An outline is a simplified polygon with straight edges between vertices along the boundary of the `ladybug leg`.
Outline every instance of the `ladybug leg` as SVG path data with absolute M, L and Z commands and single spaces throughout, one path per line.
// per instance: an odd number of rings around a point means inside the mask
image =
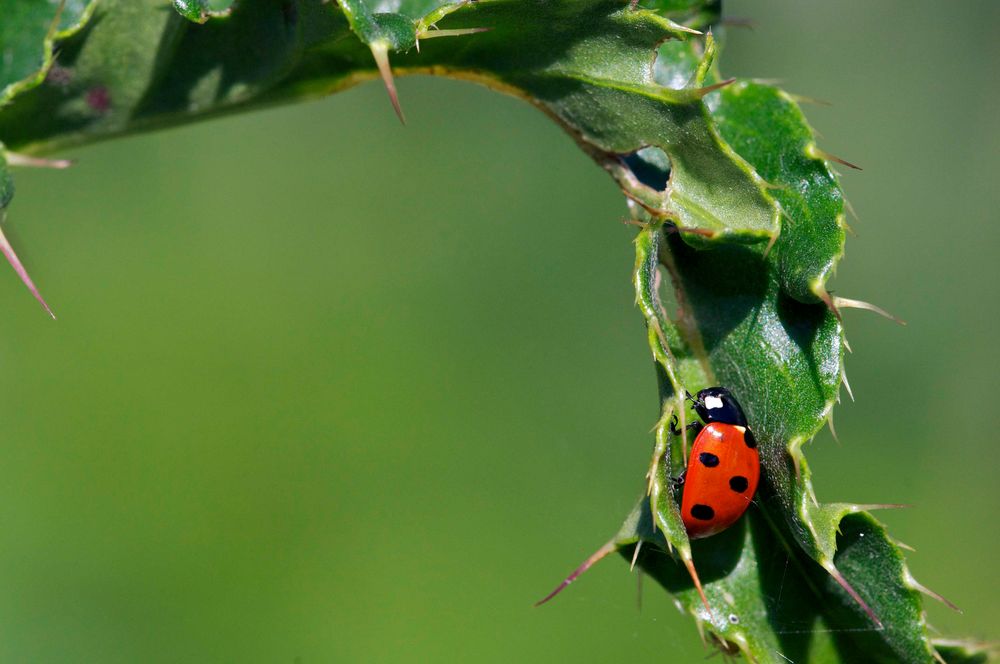
M 683 433 L 678 427 L 678 422 L 677 417 L 675 414 L 671 419 L 669 427 L 669 432 L 674 436 L 679 436 Z M 695 431 L 696 434 L 701 429 L 703 425 L 701 422 L 696 421 L 685 425 L 685 431 Z
M 678 476 L 669 478 L 670 483 L 675 487 L 679 487 L 683 486 L 685 481 L 686 475 L 686 468 Z

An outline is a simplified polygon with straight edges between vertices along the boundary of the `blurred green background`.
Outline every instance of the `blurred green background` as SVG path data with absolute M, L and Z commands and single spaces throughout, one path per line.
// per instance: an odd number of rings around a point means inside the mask
M 8 230 L 60 319 L 50 322 L 10 271 L 0 277 L 3 436 L 0 457 L 0 661 L 45 662 L 630 661 L 698 662 L 706 655 L 693 626 L 652 583 L 637 611 L 635 579 L 620 560 L 607 560 L 544 609 L 530 606 L 614 531 L 640 491 L 657 411 L 653 370 L 629 282 L 634 229 L 623 226 L 624 204 L 614 184 L 541 114 L 522 103 L 469 84 L 415 77 L 398 82 L 410 126 L 400 127 L 379 85 L 369 84 L 322 101 L 79 149 L 70 172 L 20 172 Z M 1000 2 L 733 2 L 728 14 L 753 19 L 754 30 L 729 30 L 724 73 L 780 79 L 790 91 L 835 102 L 806 109 L 826 149 L 866 168 L 844 176 L 846 190 L 860 216 L 833 289 L 880 304 L 910 322 L 904 329 L 864 312 L 848 312 L 849 376 L 858 400 L 836 410 L 840 446 L 824 431 L 807 449 L 820 499 L 910 503 L 913 509 L 879 513 L 896 537 L 917 549 L 908 558 L 916 577 L 966 609 L 962 616 L 928 601 L 929 620 L 946 634 L 995 637 L 1000 482 L 996 482 L 998 370 L 1000 92 L 998 88 Z

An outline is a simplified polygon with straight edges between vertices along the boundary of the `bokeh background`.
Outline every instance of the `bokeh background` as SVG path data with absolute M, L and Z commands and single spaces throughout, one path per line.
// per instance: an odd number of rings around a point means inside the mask
M 0 402 L 0 660 L 37 662 L 640 661 L 698 662 L 706 655 L 692 625 L 652 583 L 637 611 L 635 579 L 620 560 L 607 560 L 544 609 L 530 605 L 614 531 L 640 491 L 657 412 L 653 371 L 630 285 L 632 235 L 617 188 L 550 122 L 527 105 L 468 84 L 416 77 L 398 82 L 410 126 L 400 127 L 379 85 L 369 84 L 323 101 L 82 148 L 69 172 L 20 172 L 8 229 L 60 319 L 50 322 L 11 273 L 0 273 L 2 398 Z M 820 499 L 910 503 L 913 509 L 880 513 L 894 535 L 918 550 L 907 556 L 917 577 L 966 609 L 962 616 L 928 601 L 930 621 L 947 634 L 996 638 L 999 483 L 996 479 L 1000 302 L 1000 113 L 999 3 L 732 1 L 728 13 L 754 20 L 753 30 L 730 30 L 722 62 L 725 73 L 780 79 L 788 90 L 835 103 L 806 109 L 826 149 L 866 168 L 843 179 L 860 219 L 833 287 L 841 295 L 874 301 L 909 321 L 905 329 L 863 312 L 848 312 L 848 372 L 858 400 L 836 410 L 839 446 L 825 430 L 807 449 Z

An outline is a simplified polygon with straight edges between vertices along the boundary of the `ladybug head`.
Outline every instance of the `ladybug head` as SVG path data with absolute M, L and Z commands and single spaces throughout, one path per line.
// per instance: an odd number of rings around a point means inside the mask
M 699 391 L 696 396 L 692 398 L 695 410 L 701 419 L 706 423 L 716 422 L 747 427 L 747 421 L 742 409 L 737 401 L 730 391 L 722 387 L 711 387 Z

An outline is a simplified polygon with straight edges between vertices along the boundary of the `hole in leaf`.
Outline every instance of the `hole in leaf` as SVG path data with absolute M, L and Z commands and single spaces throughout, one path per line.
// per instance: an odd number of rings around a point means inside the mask
M 663 150 L 657 147 L 644 147 L 632 153 L 622 155 L 622 161 L 640 183 L 657 191 L 662 192 L 666 190 L 670 175 L 671 167 L 669 158 Z

